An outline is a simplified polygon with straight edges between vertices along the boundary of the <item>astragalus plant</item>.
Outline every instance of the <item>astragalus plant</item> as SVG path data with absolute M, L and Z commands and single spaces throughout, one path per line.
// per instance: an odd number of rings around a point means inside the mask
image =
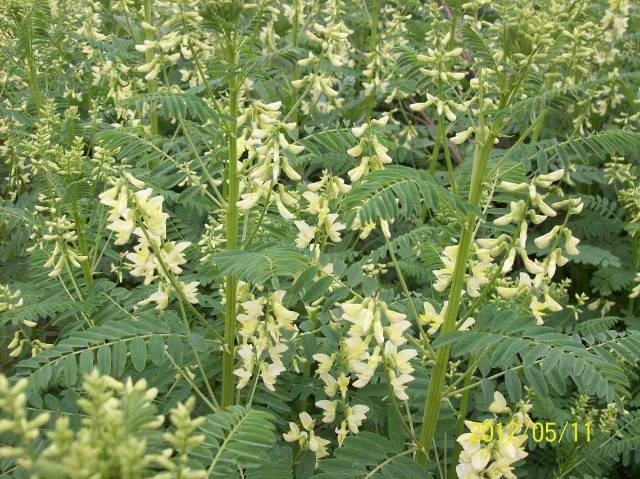
M 640 294 L 640 89 L 640 6 L 630 0 L 253 0 L 3 0 L 0 5 L 0 173 L 0 470 L 6 477 L 63 478 L 448 478 L 452 479 L 640 477 L 639 324 L 636 301 Z

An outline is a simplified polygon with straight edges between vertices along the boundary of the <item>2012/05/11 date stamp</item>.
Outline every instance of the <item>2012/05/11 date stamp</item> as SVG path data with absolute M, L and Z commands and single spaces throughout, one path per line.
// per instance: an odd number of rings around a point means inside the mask
M 582 440 L 589 442 L 592 440 L 592 424 L 589 422 L 585 423 L 575 422 L 568 422 L 561 424 L 554 422 L 535 422 L 526 426 L 525 431 L 519 432 L 520 426 L 514 422 L 505 424 L 502 423 L 484 422 L 481 427 L 482 439 L 489 443 L 496 438 L 500 439 L 504 435 L 518 435 L 523 434 L 528 435 L 537 443 L 555 443 L 560 442 L 566 439 L 575 442 Z

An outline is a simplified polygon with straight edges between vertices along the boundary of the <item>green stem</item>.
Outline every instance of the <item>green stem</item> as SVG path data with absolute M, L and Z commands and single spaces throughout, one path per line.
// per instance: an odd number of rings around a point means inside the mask
M 429 163 L 429 167 L 428 172 L 432 175 L 436 172 L 437 160 L 439 155 L 440 145 L 440 135 L 436 133 L 435 138 L 435 143 L 433 147 L 432 154 Z M 437 131 L 442 123 L 442 117 L 438 121 Z
M 158 121 L 156 107 L 154 103 L 150 101 L 150 126 L 152 135 L 157 135 L 158 131 Z M 151 25 L 152 23 L 152 0 L 145 0 L 143 8 L 144 18 L 145 22 Z M 148 83 L 148 89 L 149 93 L 154 93 L 156 90 L 156 81 L 151 79 Z M 146 53 L 146 63 L 153 61 L 153 53 L 152 49 L 148 49 Z M 153 40 L 153 33 L 147 29 L 145 29 L 144 38 L 149 41 Z
M 435 358 L 435 353 L 428 341 L 428 337 L 420 321 L 419 314 L 414 304 L 409 290 L 396 257 L 391 243 L 388 238 L 385 237 L 386 246 L 389 253 L 404 294 L 407 300 L 410 309 L 420 333 L 421 337 L 429 352 L 431 358 Z
M 459 437 L 463 432 L 465 419 L 468 407 L 469 397 L 469 390 L 465 390 L 462 396 L 459 408 L 455 437 Z M 455 440 L 453 454 L 451 462 L 452 467 L 449 468 L 449 479 L 456 479 L 457 476 L 455 468 L 457 464 L 459 455 L 461 451 L 461 445 Z M 465 375 L 464 383 L 464 387 L 468 387 L 470 385 L 473 375 L 474 365 L 473 369 L 470 368 Z M 475 357 L 470 359 L 470 364 L 475 363 Z
M 436 126 L 435 141 L 432 152 L 429 165 L 429 172 L 432 176 L 435 173 L 437 165 L 441 147 L 443 143 L 447 143 L 447 139 L 445 129 L 444 116 L 442 113 L 438 118 Z M 455 179 L 452 185 L 452 188 L 455 183 Z M 448 149 L 447 152 L 448 155 Z
M 373 3 L 371 17 L 371 24 L 369 48 L 372 76 L 372 89 L 368 100 L 367 111 L 367 117 L 370 121 L 372 117 L 375 104 L 375 62 L 377 54 L 377 40 L 380 5 L 380 0 L 373 0 Z
M 207 377 L 206 372 L 196 349 L 193 345 L 191 345 L 192 351 L 196 360 L 197 365 L 202 377 L 203 381 L 211 399 L 211 402 L 219 409 L 213 390 Z M 191 335 L 190 325 L 186 314 L 182 297 L 178 294 L 178 299 L 181 315 L 185 329 L 188 335 Z
M 229 96 L 230 100 L 229 113 L 231 118 L 228 131 L 228 174 L 226 232 L 226 249 L 236 249 L 238 240 L 238 212 L 237 208 L 239 181 L 237 167 L 237 127 L 238 105 L 238 88 L 236 71 L 237 55 L 234 39 L 229 38 L 228 52 L 229 56 L 229 66 L 232 72 L 229 78 Z M 226 275 L 226 301 L 224 337 L 226 349 L 223 355 L 222 374 L 222 391 L 221 406 L 225 408 L 233 403 L 234 387 L 235 379 L 233 374 L 236 312 L 237 276 L 233 275 Z
M 445 155 L 445 160 L 447 168 L 450 183 L 452 191 L 456 195 L 458 191 L 452 164 L 451 159 L 449 148 L 448 141 L 445 130 L 444 123 L 440 120 L 438 127 L 440 138 L 440 142 L 443 146 L 443 148 Z
M 415 459 L 422 464 L 426 464 L 427 460 L 434 438 L 447 368 L 450 356 L 451 345 L 447 345 L 438 349 L 436 360 L 427 392 L 422 427 L 418 444 L 419 450 Z M 461 301 L 461 294 L 464 283 L 468 258 L 477 219 L 473 214 L 469 214 L 463 222 L 460 241 L 458 245 L 448 304 L 440 334 L 446 334 L 454 331 Z M 478 206 L 480 201 L 485 170 L 495 134 L 493 129 L 482 144 L 477 146 L 473 166 L 471 186 L 469 196 L 469 203 L 473 206 Z
M 42 99 L 37 77 L 37 69 L 35 61 L 31 36 L 31 32 L 29 32 L 28 37 L 28 59 L 29 77 L 29 81 L 34 99 L 34 101 L 38 115 L 39 115 L 42 107 Z M 31 28 L 31 25 L 28 27 Z
M 86 238 L 86 232 L 87 226 L 78 214 L 75 201 L 72 206 L 72 212 L 78 236 L 78 245 L 82 256 L 86 256 L 86 259 L 81 261 L 81 266 L 86 285 L 87 285 L 88 289 L 92 289 L 93 285 L 93 272 L 91 266 L 89 255 L 89 250 Z
M 269 206 L 271 198 L 273 191 L 272 182 L 270 182 L 269 189 L 267 196 L 265 200 L 265 204 L 263 209 L 252 230 L 242 247 L 242 249 L 247 249 L 255 237 L 259 230 L 262 224 Z
M 294 12 L 292 30 L 292 45 L 295 49 L 298 44 L 299 29 L 300 9 L 300 0 L 294 0 Z
M 300 11 L 301 7 L 300 2 L 302 0 L 294 0 L 294 14 L 292 22 L 292 31 L 291 46 L 296 49 L 298 44 L 299 31 Z M 294 104 L 296 100 L 297 89 L 290 84 L 290 100 L 291 104 Z M 295 63 L 292 72 L 291 82 L 297 80 L 299 77 L 298 65 Z M 292 115 L 293 121 L 297 123 L 297 112 Z
M 640 259 L 640 242 L 638 238 L 634 238 L 633 244 L 631 265 L 634 270 L 638 270 L 638 263 Z M 628 309 L 628 314 L 633 317 L 634 307 L 634 302 L 635 298 L 629 298 Z

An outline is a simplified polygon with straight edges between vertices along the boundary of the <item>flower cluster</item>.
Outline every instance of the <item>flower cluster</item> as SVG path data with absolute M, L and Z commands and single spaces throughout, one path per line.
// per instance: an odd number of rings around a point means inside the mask
M 298 328 L 295 323 L 299 314 L 286 308 L 282 302 L 285 290 L 279 290 L 262 297 L 246 301 L 241 304 L 243 312 L 237 316 L 237 320 L 240 324 L 239 334 L 242 339 L 242 343 L 238 348 L 238 354 L 242 361 L 242 367 L 237 368 L 233 373 L 240 378 L 236 388 L 241 389 L 245 387 L 253 375 L 258 372 L 266 388 L 274 392 L 276 378 L 286 370 L 282 361 L 282 354 L 289 349 L 288 342 L 298 334 Z
M 372 379 L 379 365 L 383 364 L 390 377 L 390 386 L 398 399 L 406 400 L 406 384 L 414 379 L 410 374 L 414 369 L 409 362 L 418 353 L 412 349 L 397 350 L 407 342 L 404 333 L 410 326 L 405 314 L 396 312 L 388 308 L 385 302 L 370 297 L 358 302 L 353 301 L 342 303 L 342 318 L 349 326 L 347 337 L 341 339 L 339 355 L 341 364 L 337 369 L 341 369 L 337 381 L 330 373 L 336 361 L 336 353 L 330 356 L 319 353 L 313 356 L 319 364 L 316 372 L 325 384 L 325 392 L 330 398 L 334 397 L 339 388 L 342 398 L 346 397 L 347 388 L 351 379 L 344 371 L 355 376 L 352 385 L 357 388 L 365 387 Z
M 503 298 L 513 297 L 524 291 L 532 292 L 529 308 L 540 326 L 546 311 L 558 311 L 563 308 L 550 296 L 548 283 L 554 278 L 557 267 L 564 266 L 569 260 L 562 253 L 574 256 L 579 254 L 577 247 L 580 240 L 572 235 L 572 231 L 565 226 L 569 217 L 582 212 L 583 204 L 579 198 L 573 198 L 556 201 L 550 205 L 545 202 L 547 194 L 539 193 L 538 188 L 549 188 L 564 177 L 565 171 L 560 169 L 547 174 L 537 176 L 531 184 L 523 183 L 517 184 L 502 182 L 499 186 L 508 192 L 524 191 L 527 195 L 526 199 L 510 202 L 510 212 L 493 220 L 494 224 L 499 225 L 515 224 L 517 237 L 515 243 L 502 236 L 491 240 L 477 240 L 480 245 L 489 249 L 488 253 L 492 256 L 505 250 L 506 254 L 501 270 L 505 273 L 511 271 L 517 253 L 529 275 L 534 275 L 532 280 L 527 273 L 520 273 L 517 285 L 509 287 L 498 287 L 497 292 Z M 548 252 L 542 262 L 531 260 L 526 252 L 528 227 L 527 218 L 535 225 L 541 224 L 550 217 L 556 217 L 560 209 L 566 210 L 565 221 L 560 225 L 554 226 L 549 232 L 534 239 L 535 247 Z M 544 297 L 541 301 L 535 291 L 541 289 Z M 562 240 L 563 249 L 557 244 Z
M 526 433 L 521 434 L 523 425 L 527 430 L 534 425 L 528 414 L 531 404 L 519 403 L 515 412 L 508 408 L 505 397 L 499 392 L 495 390 L 494 399 L 489 408 L 495 417 L 479 422 L 466 420 L 465 424 L 469 432 L 463 434 L 457 438 L 463 449 L 459 457 L 459 463 L 456 468 L 458 479 L 499 479 L 503 477 L 510 479 L 517 479 L 513 472 L 513 463 L 529 455 L 522 446 L 527 439 Z M 502 416 L 498 422 L 498 416 L 506 413 L 508 417 Z
M 210 215 L 207 222 L 204 226 L 204 230 L 198 245 L 203 254 L 201 261 L 205 261 L 217 250 L 220 245 L 224 243 L 224 224 L 219 222 L 213 217 Z
M 354 158 L 360 158 L 360 164 L 347 172 L 352 182 L 356 182 L 371 171 L 383 169 L 385 164 L 391 163 L 392 159 L 388 154 L 388 148 L 381 144 L 375 132 L 376 127 L 383 127 L 387 125 L 389 121 L 389 115 L 385 115 L 378 119 L 374 119 L 369 122 L 357 127 L 353 127 L 351 130 L 355 137 L 360 139 L 359 143 L 347 151 L 348 155 Z M 365 137 L 365 132 L 369 132 Z M 366 156 L 362 155 L 366 152 Z
M 424 312 L 418 316 L 419 321 L 423 324 L 427 326 L 427 335 L 433 335 L 437 333 L 444 321 L 448 305 L 448 301 L 445 301 L 439 313 L 436 310 L 430 302 L 426 301 L 423 304 Z M 456 328 L 461 331 L 467 330 L 475 323 L 475 319 L 471 317 L 467 318 Z
M 39 429 L 49 422 L 50 414 L 42 413 L 32 418 L 28 418 L 26 406 L 27 398 L 26 392 L 28 385 L 28 379 L 22 379 L 12 386 L 4 375 L 0 375 L 0 409 L 7 417 L 0 420 L 0 434 L 10 431 L 22 440 L 22 446 L 11 446 L 7 445 L 0 447 L 0 458 L 14 458 L 20 466 L 29 469 L 34 465 L 33 457 L 27 451 L 40 436 Z
M 41 352 L 51 348 L 54 343 L 47 343 L 36 338 L 28 339 L 24 331 L 20 329 L 15 332 L 11 342 L 7 345 L 7 349 L 12 352 L 8 353 L 10 357 L 18 357 L 22 352 L 26 344 L 31 348 L 31 355 L 32 357 Z M 31 328 L 36 325 L 33 321 L 24 320 L 23 323 Z
M 341 307 L 343 311 L 342 319 L 350 323 L 348 337 L 343 339 L 341 343 L 341 351 L 345 358 L 348 365 L 348 370 L 356 376 L 353 386 L 359 388 L 363 387 L 370 382 L 378 366 L 384 361 L 384 365 L 390 378 L 390 384 L 396 397 L 401 400 L 407 400 L 408 396 L 405 391 L 408 383 L 414 379 L 410 374 L 414 370 L 409 361 L 417 355 L 417 351 L 413 349 L 397 350 L 407 342 L 404 332 L 412 325 L 406 319 L 406 315 L 390 310 L 385 302 L 372 298 L 366 298 L 361 302 L 350 302 L 342 303 Z M 373 350 L 370 349 L 374 341 Z
M 380 365 L 387 376 L 389 389 L 394 396 L 401 400 L 407 400 L 406 388 L 408 383 L 413 380 L 411 360 L 418 354 L 414 349 L 398 349 L 407 342 L 403 334 L 410 325 L 404 314 L 390 310 L 384 302 L 374 298 L 366 298 L 361 302 L 353 301 L 342 303 L 342 318 L 350 326 L 346 336 L 341 339 L 339 351 L 331 354 L 319 353 L 314 354 L 313 358 L 317 363 L 316 373 L 323 383 L 327 398 L 316 401 L 316 406 L 323 411 L 323 422 L 328 424 L 335 423 L 340 410 L 341 423 L 335 428 L 338 444 L 342 445 L 348 433 L 357 434 L 369 410 L 369 406 L 350 403 L 348 393 L 350 385 L 355 388 L 362 388 L 371 382 Z
M 136 45 L 136 50 L 143 53 L 152 53 L 147 56 L 147 61 L 137 68 L 138 72 L 145 74 L 145 80 L 150 81 L 155 80 L 164 67 L 174 65 L 182 58 L 189 60 L 193 57 L 194 48 L 197 49 L 198 54 L 207 53 L 211 47 L 190 33 L 180 33 L 176 31 L 169 31 L 157 40 L 146 40 L 141 44 Z M 166 31 L 167 27 L 182 20 L 187 14 L 170 17 L 165 24 L 161 26 L 160 31 Z M 154 33 L 159 32 L 158 28 L 143 21 L 143 28 Z M 194 10 L 192 18 L 195 22 L 203 19 Z
M 357 434 L 362 423 L 366 418 L 366 414 L 369 410 L 369 406 L 358 404 L 351 406 L 347 400 L 347 391 L 349 384 L 349 378 L 345 373 L 340 373 L 336 381 L 330 373 L 336 359 L 336 352 L 330 356 L 322 353 L 316 353 L 312 358 L 319 363 L 316 372 L 325 384 L 324 391 L 330 399 L 324 399 L 316 401 L 315 405 L 323 411 L 323 422 L 329 424 L 335 422 L 337 415 L 338 406 L 341 408 L 343 420 L 341 421 L 340 426 L 335 428 L 335 432 L 337 435 L 338 444 L 341 446 L 348 433 Z M 333 399 L 339 389 L 341 399 Z
M 406 21 L 410 19 L 412 15 L 399 12 L 393 4 L 384 4 L 380 13 L 378 32 L 378 39 L 373 51 L 368 52 L 366 68 L 362 70 L 363 79 L 362 83 L 364 96 L 367 97 L 388 94 L 385 101 L 390 103 L 396 98 L 402 98 L 407 94 L 396 87 L 389 91 L 394 82 L 394 68 L 397 64 L 400 48 L 408 45 L 408 34 Z
M 463 50 L 459 47 L 450 48 L 452 36 L 450 30 L 439 41 L 439 46 L 435 48 L 429 48 L 426 54 L 418 54 L 415 59 L 423 66 L 419 70 L 438 84 L 440 92 L 445 88 L 455 88 L 466 75 L 465 71 L 451 71 L 453 60 L 461 56 Z M 445 116 L 451 123 L 457 119 L 456 112 L 463 113 L 468 110 L 471 100 L 460 102 L 443 95 L 434 95 L 426 93 L 427 101 L 412 103 L 409 107 L 414 111 L 423 111 L 434 105 L 438 116 Z
M 333 67 L 353 66 L 354 62 L 349 57 L 350 44 L 349 35 L 353 33 L 338 17 L 341 11 L 340 0 L 331 0 L 325 3 L 323 12 L 327 14 L 324 24 L 315 23 L 312 30 L 306 30 L 305 35 L 310 42 L 316 45 L 322 50 L 319 56 L 310 51 L 308 57 L 297 61 L 299 65 L 305 67 L 314 67 L 312 71 L 291 82 L 292 86 L 297 89 L 304 87 L 310 88 L 311 94 L 311 102 L 303 103 L 301 108 L 304 113 L 309 113 L 311 104 L 324 113 L 326 113 L 343 104 L 343 99 L 339 98 L 338 91 L 334 89 L 336 79 L 321 71 L 317 68 L 323 58 L 327 59 Z
M 24 302 L 21 291 L 18 289 L 12 292 L 8 285 L 0 285 L 0 312 L 11 310 L 15 308 L 23 306 Z M 24 324 L 30 327 L 35 326 L 35 323 L 31 322 L 32 321 L 26 322 L 25 320 Z
M 314 431 L 315 422 L 307 412 L 303 412 L 299 414 L 300 423 L 303 429 L 294 422 L 289 422 L 289 431 L 283 434 L 283 438 L 288 442 L 297 442 L 301 451 L 309 450 L 315 454 L 316 460 L 316 467 L 318 460 L 328 455 L 327 445 L 331 442 L 316 435 Z
M 284 123 L 280 118 L 281 102 L 265 103 L 257 100 L 237 119 L 238 125 L 242 125 L 249 121 L 250 127 L 245 127 L 237 141 L 237 153 L 239 158 L 246 152 L 247 157 L 242 163 L 240 170 L 246 172 L 248 181 L 244 186 L 245 192 L 241 194 L 241 198 L 237 203 L 238 207 L 244 210 L 250 209 L 278 183 L 281 171 L 292 181 L 297 181 L 302 178 L 290 164 L 286 154 L 297 155 L 303 151 L 304 147 L 290 142 L 284 134 L 292 131 L 296 126 L 295 122 Z M 282 195 L 277 196 L 282 200 Z
M 337 243 L 342 240 L 340 232 L 347 226 L 343 223 L 338 221 L 339 217 L 337 213 L 331 213 L 330 206 L 330 201 L 342 197 L 345 193 L 349 192 L 351 187 L 341 178 L 330 175 L 327 171 L 323 171 L 321 178 L 315 182 L 307 184 L 307 190 L 301 195 L 307 201 L 307 207 L 302 211 L 311 215 L 314 219 L 315 226 L 308 225 L 307 220 L 299 220 L 294 222 L 299 231 L 296 241 L 296 246 L 300 249 L 304 249 L 310 246 L 314 250 L 316 245 L 323 245 L 328 240 Z M 281 215 L 288 219 L 294 219 L 293 215 L 284 216 L 289 212 L 283 205 L 278 205 Z
M 101 13 L 102 9 L 100 2 L 90 0 L 82 5 L 82 19 L 83 17 L 82 26 L 74 33 L 88 40 L 97 41 L 105 40 L 108 37 L 102 33 L 103 29 Z
M 184 283 L 175 279 L 182 271 L 181 265 L 186 263 L 183 251 L 189 246 L 189 242 L 166 241 L 166 220 L 170 216 L 162 211 L 163 196 L 152 196 L 152 188 L 144 188 L 145 184 L 124 170 L 120 178 L 110 178 L 112 187 L 99 195 L 100 202 L 110 208 L 108 219 L 109 224 L 107 228 L 116 233 L 115 245 L 123 245 L 128 243 L 132 234 L 138 237 L 138 242 L 126 256 L 130 262 L 130 275 L 144 278 L 144 284 L 149 284 L 158 279 L 158 290 L 137 305 L 142 306 L 152 302 L 156 302 L 156 309 L 161 310 L 166 309 L 172 291 L 182 296 L 190 303 L 194 304 L 198 302 L 196 295 L 199 282 Z
M 487 274 L 492 265 L 492 258 L 476 248 L 475 254 L 475 258 L 469 260 L 469 273 L 465 279 L 467 292 L 471 298 L 480 296 L 480 287 L 490 282 Z M 458 245 L 452 245 L 444 248 L 442 256 L 440 258 L 444 267 L 433 272 L 437 280 L 434 284 L 434 289 L 439 292 L 442 292 L 448 288 L 452 280 L 458 253 Z
M 75 267 L 80 267 L 80 262 L 84 261 L 88 258 L 77 253 L 77 248 L 76 243 L 78 239 L 75 224 L 64 215 L 53 220 L 47 220 L 45 223 L 47 229 L 46 233 L 42 235 L 42 240 L 51 242 L 55 245 L 44 267 L 52 267 L 52 271 L 48 275 L 52 277 L 59 276 L 62 270 L 65 265 L 71 265 Z
M 109 376 L 102 376 L 95 370 L 84 379 L 85 395 L 76 401 L 83 413 L 79 431 L 72 431 L 68 415 L 60 416 L 48 435 L 49 444 L 36 455 L 33 445 L 40 436 L 40 429 L 50 421 L 49 413 L 42 413 L 32 418 L 28 417 L 26 408 L 28 379 L 24 379 L 11 386 L 4 376 L 0 376 L 0 410 L 7 415 L 0 423 L 0 433 L 10 431 L 20 438 L 20 444 L 15 446 L 4 446 L 0 448 L 0 457 L 12 458 L 23 468 L 34 473 L 34 477 L 99 477 L 107 471 L 120 477 L 142 477 L 149 467 L 156 465 L 164 471 L 154 475 L 154 479 L 201 479 L 207 476 L 206 471 L 193 469 L 188 464 L 188 454 L 204 441 L 204 436 L 195 433 L 206 418 L 190 418 L 195 405 L 193 397 L 171 410 L 171 422 L 175 430 L 165 433 L 164 438 L 172 447 L 155 454 L 147 450 L 149 434 L 163 425 L 165 417 L 156 414 L 153 402 L 158 393 L 157 388 L 148 388 L 145 380 L 120 382 Z M 135 404 L 135 415 L 131 414 L 131 404 Z M 51 471 L 58 471 L 55 476 L 50 475 Z
M 508 212 L 494 219 L 493 224 L 500 226 L 515 225 L 515 235 L 502 234 L 495 238 L 480 238 L 475 240 L 472 246 L 472 257 L 468 259 L 469 271 L 465 277 L 466 291 L 470 297 L 478 297 L 482 294 L 481 287 L 489 285 L 491 275 L 498 279 L 498 273 L 507 274 L 513 269 L 517 257 L 520 258 L 527 273 L 520 271 L 517 283 L 509 279 L 498 280 L 497 292 L 502 298 L 512 298 L 524 292 L 530 295 L 530 309 L 539 325 L 543 324 L 543 317 L 547 311 L 558 311 L 563 308 L 549 295 L 549 283 L 555 275 L 557 267 L 563 266 L 570 260 L 562 254 L 577 255 L 579 241 L 565 225 L 570 216 L 581 212 L 583 204 L 579 198 L 564 199 L 554 202 L 550 206 L 545 200 L 551 194 L 538 191 L 550 188 L 564 177 L 565 172 L 562 168 L 547 174 L 537 176 L 529 183 L 511 183 L 503 180 L 498 187 L 510 194 L 524 194 L 526 198 L 510 201 Z M 554 226 L 549 232 L 534 239 L 534 243 L 541 251 L 548 251 L 543 261 L 531 259 L 527 251 L 527 243 L 529 224 L 539 225 L 549 218 L 555 218 L 561 209 L 566 210 L 565 221 L 560 225 Z M 444 248 L 441 258 L 444 267 L 433 272 L 437 279 L 433 288 L 440 293 L 449 287 L 455 270 L 458 252 L 458 244 Z M 496 264 L 496 258 L 502 256 L 501 264 Z M 543 301 L 539 297 L 537 291 L 543 291 Z M 563 239 L 562 248 L 557 244 Z
M 196 402 L 193 396 L 183 403 L 179 403 L 170 411 L 170 420 L 174 430 L 163 435 L 164 439 L 173 447 L 162 450 L 161 454 L 152 456 L 154 462 L 162 466 L 167 471 L 156 475 L 152 479 L 203 479 L 209 475 L 205 470 L 193 469 L 188 465 L 190 453 L 204 441 L 205 435 L 195 433 L 205 421 L 205 417 L 191 418 Z

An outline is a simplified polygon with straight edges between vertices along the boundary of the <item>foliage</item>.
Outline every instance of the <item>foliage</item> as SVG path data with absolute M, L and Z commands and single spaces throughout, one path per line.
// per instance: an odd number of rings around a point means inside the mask
M 627 0 L 472 0 L 468 1 L 344 0 L 8 0 L 0 3 L 0 322 L 0 475 L 19 478 L 391 478 L 640 477 L 639 322 L 640 270 L 640 60 L 640 6 Z

